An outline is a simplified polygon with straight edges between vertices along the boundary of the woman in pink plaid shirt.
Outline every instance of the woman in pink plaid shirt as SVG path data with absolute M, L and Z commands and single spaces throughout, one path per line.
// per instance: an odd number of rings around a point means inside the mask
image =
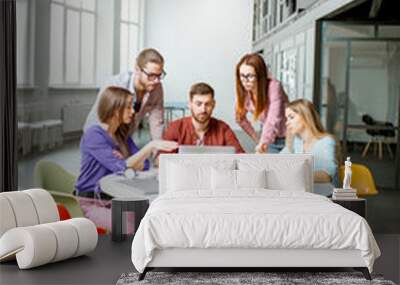
M 286 127 L 285 126 L 285 106 L 288 100 L 279 81 L 268 77 L 268 69 L 262 57 L 258 54 L 253 53 L 244 55 L 236 66 L 236 106 L 235 111 L 236 117 L 236 121 L 242 128 L 256 143 L 255 151 L 258 153 L 277 153 L 284 148 Z M 261 135 L 258 135 L 251 123 L 247 118 L 247 112 L 253 113 L 253 121 L 260 121 L 262 125 Z

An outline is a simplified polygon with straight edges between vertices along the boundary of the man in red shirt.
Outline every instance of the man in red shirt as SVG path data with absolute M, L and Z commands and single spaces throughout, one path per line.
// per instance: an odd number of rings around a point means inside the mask
M 216 103 L 214 97 L 214 91 L 212 87 L 205 83 L 195 83 L 190 90 L 190 95 L 189 108 L 192 115 L 171 122 L 164 132 L 162 139 L 176 141 L 180 145 L 217 146 L 231 146 L 235 147 L 236 153 L 245 153 L 234 133 L 227 123 L 212 117 L 212 113 Z

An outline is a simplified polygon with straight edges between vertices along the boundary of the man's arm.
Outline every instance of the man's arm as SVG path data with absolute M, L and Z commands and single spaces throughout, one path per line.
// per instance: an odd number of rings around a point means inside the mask
M 157 139 L 161 139 L 163 133 L 164 121 L 164 117 L 163 96 L 163 90 L 161 84 L 158 89 L 154 91 L 155 93 L 151 95 L 156 97 L 155 98 L 155 105 L 153 109 L 149 112 L 149 120 L 150 130 L 151 136 L 153 140 Z

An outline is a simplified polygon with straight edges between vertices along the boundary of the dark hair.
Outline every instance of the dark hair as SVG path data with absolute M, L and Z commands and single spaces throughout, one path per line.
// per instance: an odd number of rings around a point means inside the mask
M 145 49 L 140 52 L 136 59 L 136 63 L 138 67 L 143 68 L 144 68 L 146 64 L 150 62 L 158 64 L 162 66 L 164 65 L 164 59 L 160 53 L 156 50 L 152 48 L 147 48 L 149 49 Z
M 268 74 L 268 70 L 266 65 L 262 56 L 256 53 L 252 53 L 244 55 L 236 66 L 236 113 L 241 117 L 245 116 L 246 113 L 244 105 L 245 105 L 245 91 L 242 85 L 240 77 L 240 65 L 245 64 L 251 66 L 255 69 L 256 76 L 257 80 L 257 99 L 255 105 L 254 119 L 258 119 L 259 116 L 269 104 L 268 99 L 268 87 L 269 83 Z
M 97 111 L 98 113 L 99 121 L 103 123 L 108 123 L 114 116 L 116 111 L 119 113 L 120 124 L 115 134 L 116 140 L 121 152 L 125 158 L 129 156 L 129 149 L 127 143 L 127 141 L 131 127 L 130 125 L 122 123 L 122 119 L 127 100 L 132 94 L 130 91 L 124 88 L 115 86 L 108 86 L 101 93 Z
M 214 100 L 214 89 L 209 85 L 205 83 L 201 82 L 199 83 L 197 83 L 191 86 L 189 94 L 190 96 L 190 100 L 192 100 L 194 95 L 211 95 Z

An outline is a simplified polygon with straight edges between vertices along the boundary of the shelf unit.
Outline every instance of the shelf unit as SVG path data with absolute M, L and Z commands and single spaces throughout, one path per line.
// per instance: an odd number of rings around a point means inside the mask
M 253 9 L 254 13 L 253 16 L 253 42 L 258 41 L 270 33 L 274 32 L 276 29 L 288 21 L 294 18 L 298 13 L 311 6 L 311 5 L 318 0 L 254 0 Z

